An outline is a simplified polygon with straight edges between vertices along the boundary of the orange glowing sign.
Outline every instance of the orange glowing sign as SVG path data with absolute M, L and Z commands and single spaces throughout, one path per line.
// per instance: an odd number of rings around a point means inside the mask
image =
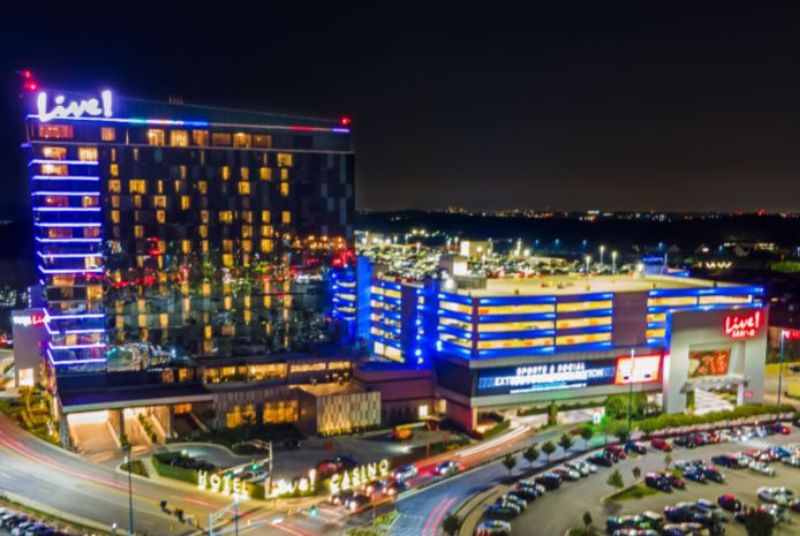
M 757 310 L 745 315 L 729 315 L 725 317 L 724 328 L 724 333 L 728 336 L 735 339 L 750 338 L 755 337 L 763 322 L 763 311 Z
M 653 355 L 645 355 L 633 357 L 620 357 L 617 362 L 615 384 L 644 383 L 655 382 L 659 380 L 660 372 L 661 356 L 657 354 Z

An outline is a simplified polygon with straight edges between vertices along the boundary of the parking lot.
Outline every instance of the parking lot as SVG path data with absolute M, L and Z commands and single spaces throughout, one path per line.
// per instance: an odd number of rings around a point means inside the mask
M 603 505 L 603 498 L 615 490 L 605 482 L 614 469 L 619 469 L 626 485 L 633 483 L 633 468 L 638 467 L 643 475 L 652 471 L 661 471 L 665 469 L 665 453 L 651 449 L 644 455 L 623 460 L 609 468 L 599 467 L 597 473 L 575 482 L 564 482 L 559 489 L 548 493 L 530 504 L 526 510 L 512 522 L 512 534 L 520 536 L 532 534 L 562 534 L 571 527 L 581 526 L 581 518 L 585 512 L 589 512 L 597 528 L 604 528 L 607 516 L 640 513 L 649 509 L 661 513 L 664 507 L 678 502 L 706 498 L 715 502 L 722 493 L 733 493 L 747 506 L 763 504 L 756 499 L 756 490 L 761 486 L 784 486 L 800 493 L 800 469 L 786 466 L 778 461 L 773 463 L 777 473 L 775 477 L 762 476 L 745 469 L 722 469 L 726 476 L 725 484 L 687 482 L 686 490 L 676 490 L 670 493 L 661 492 L 641 499 L 632 499 Z M 734 453 L 749 449 L 765 448 L 771 445 L 785 445 L 799 440 L 800 434 L 794 431 L 789 436 L 775 435 L 764 438 L 755 438 L 740 442 L 727 442 L 690 449 L 676 447 L 670 454 L 673 461 L 701 459 L 709 461 L 712 456 L 724 453 Z M 791 514 L 792 520 L 790 524 L 781 525 L 775 530 L 776 535 L 800 534 L 800 514 Z M 744 527 L 732 521 L 727 524 L 727 534 L 745 535 Z

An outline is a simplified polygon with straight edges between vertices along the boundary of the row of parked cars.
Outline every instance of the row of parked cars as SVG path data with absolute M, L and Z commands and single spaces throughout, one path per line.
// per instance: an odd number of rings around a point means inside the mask
M 70 533 L 58 529 L 57 527 L 49 523 L 41 521 L 28 514 L 4 508 L 0 508 L 0 527 L 9 533 L 13 536 L 65 536 Z
M 537 476 L 533 479 L 521 480 L 515 484 L 513 489 L 500 497 L 492 504 L 488 506 L 484 515 L 484 520 L 476 527 L 475 536 L 502 536 L 510 534 L 511 530 L 510 521 L 518 516 L 527 508 L 528 504 L 538 499 L 548 492 L 556 490 L 566 481 L 575 481 L 588 476 L 597 472 L 598 468 L 587 460 L 577 460 L 566 463 L 562 466 Z
M 702 499 L 696 501 L 686 501 L 664 507 L 663 514 L 651 511 L 636 514 L 608 517 L 606 524 L 606 531 L 613 536 L 697 536 L 706 535 L 710 532 L 717 533 L 723 533 L 720 529 L 726 518 L 724 513 L 720 506 L 708 500 Z

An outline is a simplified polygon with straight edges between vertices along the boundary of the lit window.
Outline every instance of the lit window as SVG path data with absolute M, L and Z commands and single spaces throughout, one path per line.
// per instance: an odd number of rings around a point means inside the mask
M 232 252 L 233 250 L 233 240 L 228 239 L 224 239 L 223 241 L 222 239 L 222 248 L 224 252 Z
M 121 193 L 121 181 L 118 179 L 112 179 L 108 181 L 108 192 L 113 193 L 117 194 Z
M 165 131 L 162 129 L 147 129 L 147 141 L 149 145 L 154 145 L 159 146 L 165 144 Z
M 277 153 L 277 162 L 279 167 L 292 167 L 293 163 L 293 155 L 290 153 Z
M 252 136 L 249 134 L 240 132 L 233 135 L 233 143 L 234 147 L 247 148 L 251 147 L 252 141 Z
M 280 179 L 283 181 L 288 180 L 289 176 L 289 168 L 281 168 L 280 171 Z
M 68 166 L 61 164 L 56 164 L 48 163 L 46 164 L 42 164 L 40 168 L 41 174 L 46 175 L 56 175 L 61 176 L 68 175 Z
M 159 208 L 163 209 L 166 208 L 167 201 L 166 200 L 166 196 L 160 195 L 156 195 L 158 196 L 153 196 L 153 202 L 154 208 Z
M 233 255 L 229 253 L 226 253 L 222 255 L 223 266 L 228 267 L 233 267 Z
M 262 134 L 255 134 L 253 137 L 253 146 L 261 148 L 271 148 L 272 144 L 272 139 L 270 135 Z
M 230 133 L 215 132 L 211 134 L 212 145 L 219 146 L 230 146 L 232 142 L 232 137 Z
M 119 175 L 119 165 L 115 163 L 111 164 L 110 163 L 109 169 L 110 175 L 114 177 L 120 176 Z
M 291 222 L 291 212 L 289 211 L 282 211 L 281 218 L 282 225 L 283 224 L 290 224 Z
M 238 183 L 238 190 L 240 195 L 249 195 L 250 193 L 250 183 L 248 182 L 242 181 Z
M 38 129 L 40 138 L 51 139 L 69 139 L 73 138 L 73 127 L 70 125 L 62 125 L 40 124 Z
M 121 223 L 120 222 L 120 211 L 118 210 L 112 210 L 111 213 L 111 219 L 112 223 L 117 224 Z
M 262 239 L 260 242 L 260 247 L 262 252 L 264 253 L 268 253 L 272 252 L 273 248 L 273 243 L 271 239 Z
M 221 175 L 223 180 L 228 180 L 230 177 L 230 168 L 227 166 L 222 166 L 221 169 Z
M 140 239 L 144 237 L 144 229 L 142 225 L 135 225 L 134 228 L 134 232 L 135 238 L 139 238 Z
M 240 170 L 240 175 L 241 179 L 245 180 L 249 180 L 250 176 L 250 172 L 249 168 L 245 167 L 241 167 Z
M 273 234 L 273 230 L 272 226 L 268 225 L 262 225 L 261 228 L 261 235 L 265 237 L 271 237 Z
M 187 147 L 189 143 L 188 131 L 184 130 L 170 130 L 170 145 L 177 147 Z
M 259 170 L 259 178 L 262 180 L 268 181 L 272 180 L 272 169 L 267 167 L 260 167 Z
M 271 219 L 271 212 L 268 210 L 262 210 L 261 213 L 261 219 L 262 223 L 270 223 Z
M 207 182 L 205 181 L 198 181 L 197 186 L 198 192 L 204 195 L 207 194 Z
M 280 192 L 282 196 L 288 196 L 289 194 L 289 183 L 287 182 L 282 182 L 280 186 Z
M 130 179 L 129 182 L 129 192 L 132 194 L 146 194 L 146 181 L 142 179 Z
M 94 162 L 98 160 L 98 153 L 97 148 L 93 147 L 78 147 L 78 159 L 81 161 L 89 161 Z
M 190 207 L 190 197 L 188 196 L 181 196 L 181 209 L 184 210 L 188 210 Z
M 58 160 L 65 159 L 67 155 L 67 149 L 64 147 L 60 147 L 46 146 L 42 148 L 42 154 L 44 158 Z
M 252 226 L 248 225 L 243 225 L 241 229 L 242 233 L 242 238 L 252 238 Z
M 166 211 L 164 210 L 157 210 L 156 213 L 158 223 L 163 224 L 166 222 Z
M 221 223 L 230 224 L 233 222 L 233 215 L 232 211 L 220 211 L 219 214 L 219 220 Z
M 111 127 L 101 127 L 101 140 L 106 142 L 110 142 L 115 141 L 116 135 L 115 128 Z
M 206 130 L 192 130 L 192 144 L 200 146 L 204 146 L 208 145 L 209 137 L 209 132 Z

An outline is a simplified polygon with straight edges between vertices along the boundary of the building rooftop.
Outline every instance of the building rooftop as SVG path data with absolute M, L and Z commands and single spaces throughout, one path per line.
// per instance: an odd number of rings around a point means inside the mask
M 499 279 L 486 279 L 486 288 L 474 289 L 458 289 L 459 294 L 472 296 L 539 295 L 545 296 L 558 295 L 569 295 L 602 292 L 639 292 L 656 289 L 703 288 L 736 286 L 732 284 L 694 278 L 663 276 L 607 275 L 592 275 L 588 279 L 582 274 L 540 276 L 522 279 L 507 278 Z
M 332 383 L 324 383 L 315 385 L 305 384 L 298 387 L 299 389 L 315 397 L 323 397 L 333 395 L 350 394 L 364 391 L 359 386 L 353 383 L 342 384 Z

